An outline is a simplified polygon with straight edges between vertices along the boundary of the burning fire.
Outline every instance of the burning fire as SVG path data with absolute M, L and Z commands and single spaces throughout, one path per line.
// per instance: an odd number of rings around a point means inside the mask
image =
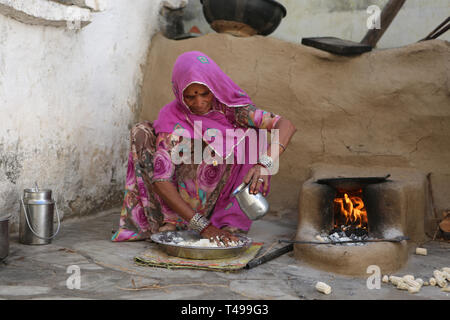
M 362 190 L 360 190 L 355 194 L 350 196 L 344 192 L 343 196 L 339 196 L 334 199 L 335 207 L 336 205 L 335 211 L 339 213 L 337 217 L 335 215 L 335 227 L 338 227 L 343 224 L 347 226 L 353 226 L 358 228 L 367 229 L 368 221 L 367 217 L 367 213 L 362 198 Z

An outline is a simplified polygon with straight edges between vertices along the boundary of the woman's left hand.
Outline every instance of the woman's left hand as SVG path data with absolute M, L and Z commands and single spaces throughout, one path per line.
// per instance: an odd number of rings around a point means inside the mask
M 257 194 L 259 191 L 262 184 L 263 186 L 263 196 L 266 196 L 268 188 L 268 173 L 267 169 L 262 166 L 258 164 L 256 164 L 249 170 L 245 178 L 244 177 L 244 182 L 247 184 L 251 182 L 251 184 L 249 188 L 249 192 L 252 194 Z

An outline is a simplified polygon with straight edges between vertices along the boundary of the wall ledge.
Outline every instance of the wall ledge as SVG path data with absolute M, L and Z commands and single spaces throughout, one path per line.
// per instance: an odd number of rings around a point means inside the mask
M 42 0 L 0 0 L 0 14 L 7 16 L 26 24 L 69 28 L 70 29 L 79 29 L 89 24 L 92 20 L 92 11 L 101 11 L 105 9 L 105 2 L 98 0 L 74 0 L 70 1 Z M 85 6 L 81 7 L 72 3 L 77 3 Z M 88 5 L 94 7 L 89 9 Z

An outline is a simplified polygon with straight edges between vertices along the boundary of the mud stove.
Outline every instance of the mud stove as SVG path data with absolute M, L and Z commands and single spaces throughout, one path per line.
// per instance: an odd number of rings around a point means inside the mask
M 414 170 L 398 168 L 320 167 L 313 169 L 312 177 L 303 184 L 299 199 L 299 223 L 295 240 L 309 242 L 333 242 L 333 244 L 294 244 L 294 254 L 297 259 L 324 270 L 346 275 L 367 275 L 367 266 L 378 265 L 383 273 L 391 273 L 404 266 L 408 258 L 409 245 L 425 240 L 424 219 L 427 208 L 426 187 L 426 176 Z M 409 237 L 409 241 L 389 242 L 363 242 L 367 240 L 393 239 L 402 236 Z

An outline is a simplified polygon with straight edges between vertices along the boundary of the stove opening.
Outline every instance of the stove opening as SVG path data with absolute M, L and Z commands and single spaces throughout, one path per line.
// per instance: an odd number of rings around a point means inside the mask
M 363 189 L 353 191 L 337 190 L 336 195 L 333 201 L 333 211 L 334 216 L 333 223 L 333 228 L 330 232 L 330 235 L 336 233 L 351 238 L 357 237 L 359 238 L 368 236 L 368 217 L 366 208 L 363 199 Z

